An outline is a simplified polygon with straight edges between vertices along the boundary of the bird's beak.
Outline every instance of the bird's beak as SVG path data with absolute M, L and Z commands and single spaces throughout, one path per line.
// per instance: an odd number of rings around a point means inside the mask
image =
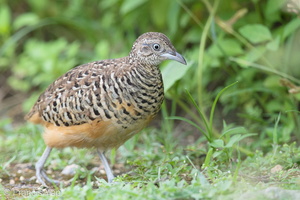
M 160 56 L 170 60 L 174 60 L 179 62 L 185 65 L 187 64 L 185 59 L 182 55 L 177 52 L 168 52 L 163 54 Z

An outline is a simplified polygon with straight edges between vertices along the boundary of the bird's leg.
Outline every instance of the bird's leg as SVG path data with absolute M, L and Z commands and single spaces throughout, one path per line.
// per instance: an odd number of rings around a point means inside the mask
M 97 148 L 97 152 L 100 158 L 102 163 L 103 163 L 106 174 L 107 175 L 108 183 L 112 183 L 112 182 L 114 178 L 114 176 L 107 160 L 104 154 L 104 152 L 102 152 L 98 149 Z
M 43 178 L 48 182 L 58 184 L 59 182 L 60 181 L 53 180 L 48 177 L 44 171 L 44 165 L 51 152 L 52 148 L 48 147 L 47 146 L 43 154 L 36 164 L 35 165 L 36 171 L 36 175 L 37 179 L 42 185 L 47 187 L 47 186 L 43 179 L 41 178 Z

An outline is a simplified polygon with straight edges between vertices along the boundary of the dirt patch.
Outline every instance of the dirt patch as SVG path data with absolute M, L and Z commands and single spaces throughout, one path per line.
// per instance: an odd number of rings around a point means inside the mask
M 0 196 L 6 199 L 12 199 L 35 195 L 43 195 L 58 196 L 60 192 L 59 187 L 57 187 L 50 185 L 46 188 L 42 186 L 37 182 L 35 174 L 35 168 L 33 163 L 21 163 L 19 164 L 12 164 L 8 167 L 6 171 L 0 173 L 0 185 L 2 185 L 3 189 L 0 188 Z M 74 175 L 63 175 L 61 171 L 49 170 L 49 169 L 45 171 L 49 177 L 59 181 L 65 186 L 69 186 L 73 181 Z M 93 173 L 92 177 L 92 181 L 95 180 L 95 177 L 102 178 L 106 180 L 106 175 L 104 170 L 101 165 L 96 166 L 89 166 L 89 170 Z M 117 164 L 113 166 L 113 170 L 115 175 L 119 175 L 127 172 L 126 171 L 123 164 Z M 85 185 L 88 177 L 83 175 L 78 177 L 75 182 L 75 184 L 80 185 Z M 97 188 L 96 184 L 94 188 Z

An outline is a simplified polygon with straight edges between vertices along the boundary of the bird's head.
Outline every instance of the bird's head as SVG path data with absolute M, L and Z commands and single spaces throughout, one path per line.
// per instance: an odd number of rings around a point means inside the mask
M 131 59 L 136 59 L 140 62 L 147 65 L 155 65 L 155 66 L 159 65 L 162 61 L 167 60 L 174 60 L 186 65 L 186 62 L 183 56 L 177 52 L 167 36 L 161 33 L 155 32 L 148 32 L 143 34 L 137 39 L 133 45 L 130 55 Z

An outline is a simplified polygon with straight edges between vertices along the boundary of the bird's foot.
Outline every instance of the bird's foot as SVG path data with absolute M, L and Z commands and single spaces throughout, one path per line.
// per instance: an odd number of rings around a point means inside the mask
M 46 183 L 47 182 L 52 184 L 56 184 L 56 185 L 60 184 L 60 182 L 56 180 L 54 180 L 48 177 L 43 169 L 39 170 L 36 171 L 36 175 L 38 182 L 40 182 L 44 187 L 48 187 Z

